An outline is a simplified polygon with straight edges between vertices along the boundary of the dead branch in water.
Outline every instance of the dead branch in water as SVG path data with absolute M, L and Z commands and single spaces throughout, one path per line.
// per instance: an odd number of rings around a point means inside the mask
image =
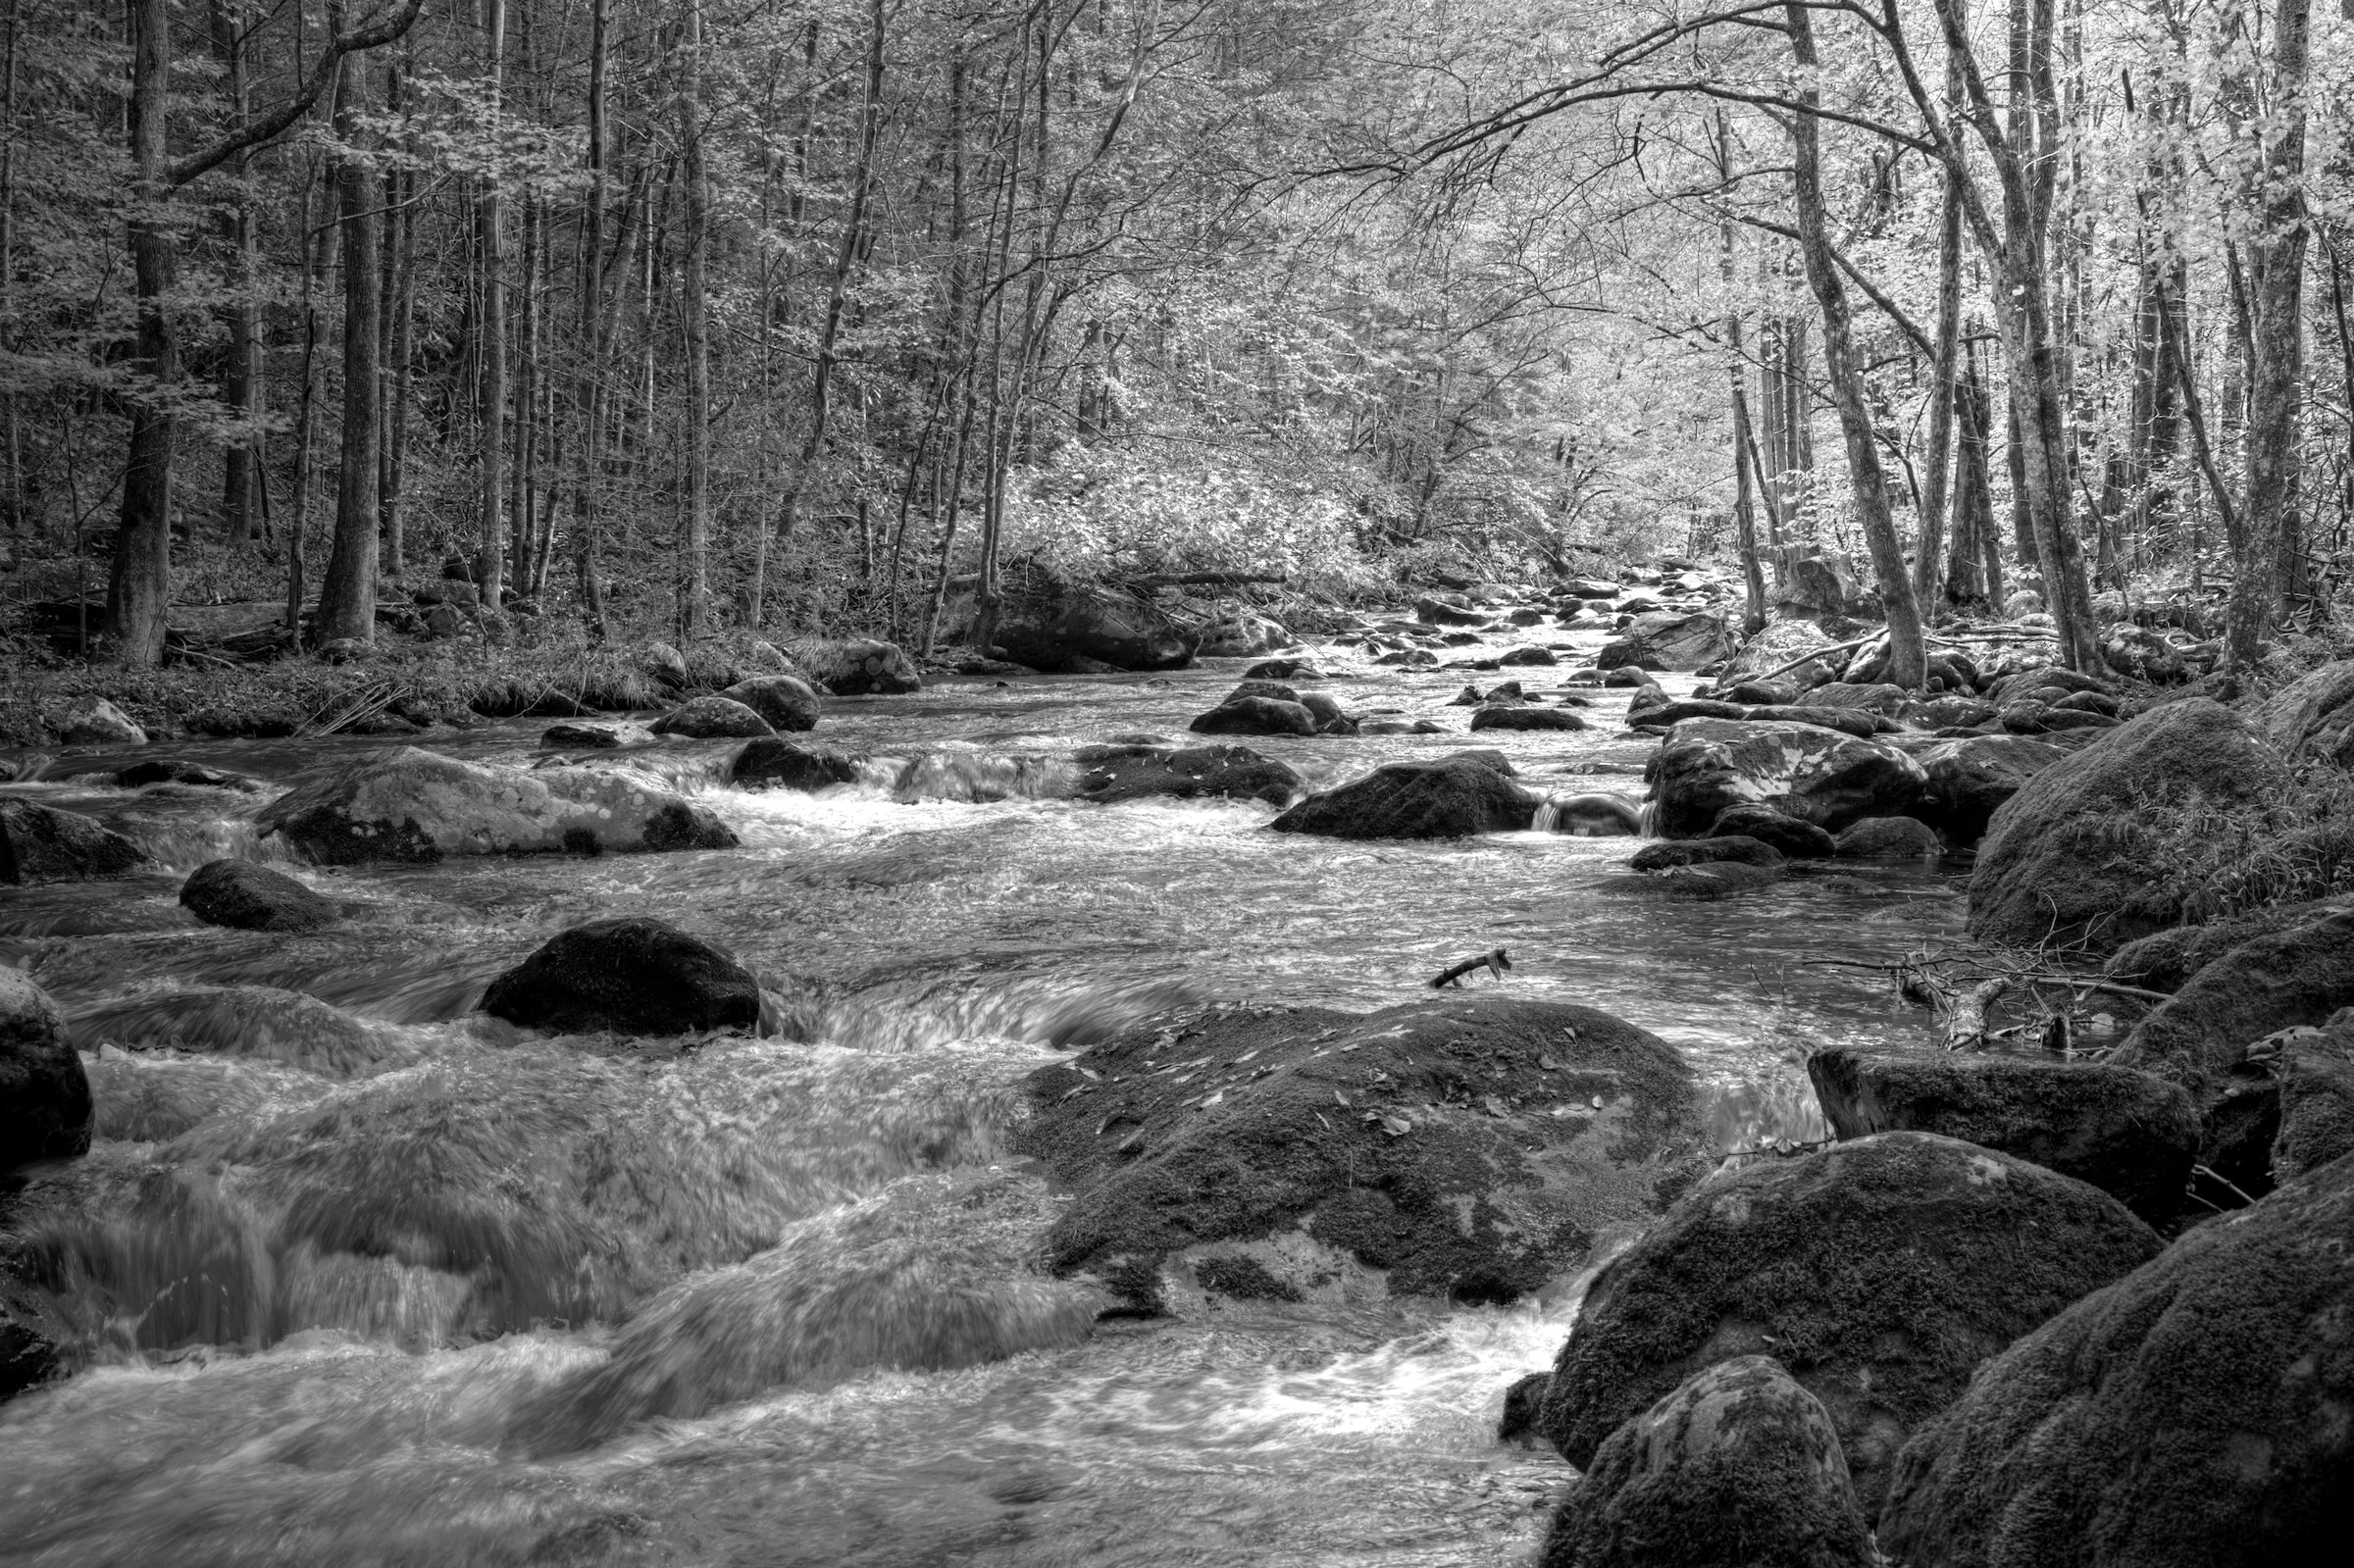
M 1432 988 L 1459 987 L 1460 979 L 1485 967 L 1501 983 L 1505 972 L 1512 967 L 1507 950 L 1500 947 L 1489 952 L 1460 962 L 1447 969 L 1428 983 Z
M 2010 987 L 2008 977 L 1998 976 L 1982 982 L 1954 998 L 1949 1007 L 1943 1043 L 1947 1050 L 1983 1050 L 1987 1043 L 1987 1008 Z

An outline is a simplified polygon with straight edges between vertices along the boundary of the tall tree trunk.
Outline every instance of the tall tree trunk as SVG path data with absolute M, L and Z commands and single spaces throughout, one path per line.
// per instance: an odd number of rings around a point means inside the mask
M 508 398 L 502 193 L 500 173 L 495 168 L 484 177 L 476 209 L 480 275 L 478 409 L 480 530 L 475 573 L 484 608 L 494 611 L 501 607 L 506 553 L 504 420 Z M 505 15 L 505 0 L 480 0 L 492 132 L 495 137 L 502 108 Z
M 221 396 L 240 430 L 225 448 L 223 502 L 228 542 L 242 547 L 255 532 L 255 488 L 261 478 L 261 393 L 260 257 L 249 187 L 250 153 L 239 152 L 230 164 L 236 193 L 226 219 L 227 236 L 234 252 L 232 299 L 224 314 L 228 336 Z M 213 0 L 212 25 L 215 46 L 223 67 L 228 112 L 237 129 L 245 124 L 249 108 L 245 57 L 236 17 L 227 0 Z
M 1949 168 L 1943 172 L 1938 251 L 1938 283 L 1931 392 L 1927 416 L 1925 474 L 1919 508 L 1919 534 L 1915 561 L 1915 592 L 1923 613 L 1935 618 L 1945 598 L 1943 577 L 1947 562 L 1945 531 L 1961 318 L 1962 171 Z M 1959 108 L 1963 95 L 1959 61 L 1949 60 L 1947 86 L 1949 113 Z
M 2309 0 L 2277 0 L 2274 18 L 2272 101 L 2262 128 L 2263 154 L 2254 191 L 2261 226 L 2248 242 L 2250 294 L 2255 323 L 2247 451 L 2247 488 L 2242 536 L 2233 539 L 2233 584 L 2226 617 L 2226 653 L 2231 666 L 2243 669 L 2256 661 L 2278 611 L 2283 549 L 2295 549 L 2300 479 L 2297 434 L 2303 363 L 2302 289 L 2308 228 L 2303 197 Z
M 603 589 L 598 520 L 603 380 L 607 346 L 612 334 L 598 307 L 602 286 L 603 215 L 607 169 L 606 116 L 609 68 L 609 0 L 592 0 L 588 113 L 588 186 L 584 198 L 577 301 L 578 370 L 572 386 L 576 428 L 574 444 L 578 473 L 574 490 L 576 559 L 583 611 L 591 638 L 603 642 L 609 634 Z M 626 260 L 627 212 L 616 261 Z M 617 285 L 611 292 L 616 313 L 622 291 Z
M 415 341 L 416 237 L 415 176 L 402 174 L 393 183 L 402 198 L 391 217 L 394 238 L 389 259 L 385 316 L 389 363 L 383 420 L 384 430 L 380 485 L 383 577 L 396 585 L 404 582 L 406 563 L 404 485 Z M 397 108 L 403 73 L 394 70 L 389 81 L 388 107 Z
M 689 0 L 679 111 L 686 185 L 686 223 L 682 299 L 686 357 L 688 447 L 679 595 L 679 625 L 682 635 L 691 643 L 707 635 L 710 459 L 711 455 L 708 324 L 705 278 L 708 215 L 708 191 L 701 132 L 702 0 Z
M 342 421 L 335 522 L 332 547 L 322 585 L 315 634 L 320 643 L 348 638 L 372 644 L 375 619 L 379 530 L 382 256 L 380 250 L 382 184 L 371 160 L 353 145 L 361 135 L 366 94 L 364 68 L 346 56 L 337 92 L 336 128 L 341 147 L 337 160 L 344 290 Z M 339 5 L 328 13 L 335 25 L 341 22 Z
M 1790 122 L 1795 163 L 1793 182 L 1803 260 L 1822 317 L 1823 358 L 1845 439 L 1855 509 L 1872 558 L 1889 634 L 1890 662 L 1885 680 L 1910 690 L 1925 685 L 1925 654 L 1919 613 L 1891 512 L 1862 375 L 1854 359 L 1850 309 L 1842 277 L 1826 233 L 1820 177 L 1819 122 L 1811 110 L 1817 97 L 1813 77 L 1817 64 L 1809 4 L 1791 0 L 1784 7 L 1793 58 L 1801 72 L 1800 109 Z
M 166 119 L 169 87 L 171 8 L 167 0 L 131 0 L 131 94 L 127 136 L 135 185 L 128 238 L 134 273 L 137 366 L 155 390 L 130 399 L 130 428 L 119 523 L 109 582 L 106 627 L 121 664 L 131 669 L 153 668 L 163 657 L 170 588 L 170 519 L 175 428 L 171 403 L 179 374 L 178 344 L 165 302 L 175 276 L 174 237 L 164 206 L 168 202 Z
M 1743 628 L 1745 635 L 1757 635 L 1766 625 L 1766 587 L 1759 553 L 1749 456 L 1752 440 L 1745 387 L 1744 317 L 1737 304 L 1735 233 L 1729 219 L 1719 225 L 1720 277 L 1726 288 L 1728 305 L 1724 323 L 1732 424 L 1732 456 L 1735 480 L 1734 516 L 1737 548 L 1745 583 Z M 1734 174 L 1728 115 L 1719 107 L 1716 116 L 1716 157 L 1719 178 L 1729 185 Z

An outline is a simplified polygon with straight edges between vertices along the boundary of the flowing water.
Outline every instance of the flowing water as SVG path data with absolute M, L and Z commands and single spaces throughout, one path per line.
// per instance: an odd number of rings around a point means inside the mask
M 1368 1009 L 1415 997 L 1451 962 L 1504 946 L 1515 993 L 1599 1005 L 1674 1041 L 1709 1085 L 1712 1131 L 1726 1150 L 1823 1133 L 1800 1061 L 1819 1043 L 1922 1044 L 1927 1029 L 1868 967 L 1956 934 L 1957 888 L 1922 868 L 1841 870 L 1713 902 L 1668 901 L 1622 885 L 1630 839 L 1524 832 L 1455 843 L 1349 842 L 1268 833 L 1261 803 L 1095 804 L 1055 796 L 1074 746 L 1140 732 L 1178 736 L 1243 665 L 1172 675 L 947 682 L 915 696 L 834 702 L 819 736 L 875 757 L 862 783 L 812 795 L 725 788 L 726 743 L 675 743 L 626 759 L 708 803 L 744 840 L 736 851 L 293 872 L 352 909 L 341 927 L 295 937 L 202 928 L 175 903 L 184 873 L 222 854 L 286 863 L 250 821 L 260 795 L 168 784 L 134 794 L 75 777 L 124 758 L 51 758 L 11 791 L 96 816 L 146 844 L 163 869 L 140 880 L 0 893 L 0 960 L 28 968 L 74 1019 L 101 1107 L 93 1154 L 28 1191 L 15 1223 L 49 1287 L 33 1304 L 85 1369 L 0 1408 L 0 1562 L 23 1563 L 1492 1564 L 1525 1555 L 1567 1468 L 1493 1438 L 1503 1388 L 1550 1360 L 1575 1315 L 1575 1288 L 1516 1308 L 1223 1306 L 1192 1321 L 1101 1318 L 1087 1287 L 1034 1274 L 1032 1249 L 1058 1199 L 1004 1149 L 1022 1075 L 1060 1052 L 1162 1013 L 1229 999 Z M 759 1039 L 543 1041 L 471 1011 L 487 980 L 569 924 L 621 912 L 654 914 L 731 948 L 772 993 Z M 1330 784 L 1383 760 L 1497 745 L 1539 789 L 1639 792 L 1649 742 L 1619 734 L 1626 691 L 1593 691 L 1590 732 L 1462 735 L 1461 671 L 1402 672 L 1320 654 L 1354 711 L 1442 721 L 1454 733 L 1248 741 Z M 395 741 L 341 739 L 180 744 L 171 752 L 280 784 Z M 531 762 L 543 722 L 513 721 L 431 742 L 480 760 Z

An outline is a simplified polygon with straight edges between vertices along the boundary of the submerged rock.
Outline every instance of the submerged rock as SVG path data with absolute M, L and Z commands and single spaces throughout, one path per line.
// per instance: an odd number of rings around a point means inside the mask
M 1472 715 L 1469 728 L 1474 732 L 1492 729 L 1513 731 L 1582 731 L 1589 727 L 1580 715 L 1565 708 L 1549 708 L 1508 704 L 1484 706 Z
M 823 700 L 807 683 L 791 675 L 770 675 L 747 679 L 724 689 L 718 695 L 748 708 L 777 733 L 806 732 L 815 728 L 822 714 Z
M 113 781 L 118 787 L 136 789 L 167 783 L 256 792 L 268 786 L 253 779 L 181 759 L 157 759 L 134 764 L 116 773 Z
M 239 929 L 283 932 L 310 932 L 337 923 L 341 918 L 340 907 L 290 877 L 248 861 L 223 858 L 200 867 L 184 882 L 179 896 L 180 904 L 206 924 Z
M 85 1070 L 68 1036 L 64 1016 L 50 996 L 21 970 L 0 963 L 0 1181 L 26 1165 L 80 1156 L 90 1147 L 93 1101 Z
M 1730 862 L 1766 867 L 1780 867 L 1787 860 L 1784 854 L 1765 841 L 1745 835 L 1731 835 L 1693 840 L 1660 841 L 1648 844 L 1629 861 L 1630 870 L 1650 872 L 1689 866 Z
M 1765 843 L 1787 859 L 1827 859 L 1836 853 L 1836 839 L 1823 830 L 1764 805 L 1735 805 L 1722 811 L 1711 826 L 1707 839 L 1687 841 L 1699 843 L 1727 838 Z
M 341 865 L 383 860 L 433 863 L 448 855 L 663 850 L 735 847 L 739 839 L 708 809 L 621 774 L 584 767 L 528 771 L 467 762 L 410 746 L 373 757 L 278 799 L 258 814 L 263 829 L 282 835 L 317 862 Z
M 2178 1213 L 2199 1146 L 2200 1123 L 2190 1097 L 2180 1087 L 2149 1074 L 2108 1064 L 1980 1055 L 1896 1056 L 1835 1048 L 1817 1051 L 1807 1061 L 1809 1077 L 1835 1135 L 1846 1140 L 1898 1130 L 1931 1133 L 1999 1150 L 2098 1187 L 2154 1224 Z
M 692 699 L 663 716 L 651 726 L 652 733 L 693 738 L 745 738 L 772 734 L 772 728 L 754 709 L 725 696 L 707 695 Z
M 1207 797 L 1254 798 L 1285 806 L 1305 792 L 1305 780 L 1290 766 L 1240 746 L 1171 747 L 1149 745 L 1084 747 L 1075 759 L 1088 770 L 1078 784 L 1078 798 L 1106 803 L 1148 798 L 1185 798 Z
M 1309 735 L 1318 732 L 1318 719 L 1299 700 L 1238 691 L 1218 707 L 1197 717 L 1188 727 L 1196 733 L 1208 734 Z
M 182 1050 L 201 1055 L 266 1059 L 329 1075 L 345 1076 L 405 1053 L 380 1030 L 307 993 L 261 986 L 190 986 L 155 990 L 76 1010 L 70 1021 L 70 1035 L 78 1049 L 94 1053 L 109 1045 L 131 1051 Z
M 2180 915 L 2179 891 L 2151 875 L 2150 856 L 2164 854 L 2165 839 L 2147 821 L 2149 814 L 2196 800 L 2212 810 L 2277 797 L 2286 781 L 2278 760 L 2238 716 L 2211 699 L 2187 698 L 2153 710 L 2035 774 L 1992 818 L 1970 882 L 1970 935 L 1982 940 L 2013 944 L 2081 943 L 2103 954 L 2135 937 L 2175 925 Z
M 1877 1565 L 1837 1433 L 1823 1405 L 1768 1355 L 1744 1355 L 1705 1367 L 1649 1409 L 1612 1431 L 1556 1515 L 1538 1568 L 1855 1568 Z
M 589 922 L 561 934 L 493 981 L 483 998 L 482 1010 L 514 1023 L 571 1033 L 605 1031 L 635 1035 L 663 1036 L 732 1027 L 749 1029 L 759 1022 L 760 994 L 757 980 L 723 950 L 660 921 L 640 916 Z
M 1707 1168 L 1693 1077 L 1677 1052 L 1656 1037 L 1589 1007 L 1470 995 L 1399 1006 L 1361 1017 L 1314 1009 L 1216 1010 L 1164 1031 L 1137 1030 L 1029 1077 L 1033 1115 L 1014 1135 L 1075 1196 L 1048 1238 L 1055 1271 L 1092 1275 L 1139 1309 L 1165 1309 L 1170 1290 L 1336 1300 L 1385 1294 L 1498 1303 L 1535 1292 L 1572 1273 L 1598 1246 L 1646 1223 Z
M 1461 755 L 1430 762 L 1401 762 L 1384 765 L 1366 777 L 1301 801 L 1270 824 L 1275 831 L 1356 838 L 1426 838 L 1462 836 L 1489 832 L 1522 831 L 1530 827 L 1541 798 L 1520 786 L 1485 757 Z
M 859 776 L 859 758 L 830 746 L 803 744 L 773 735 L 750 740 L 730 762 L 729 782 L 741 787 L 772 786 L 811 791 L 856 781 Z
M 0 799 L 0 884 L 29 885 L 109 879 L 127 875 L 144 864 L 148 857 L 134 843 L 88 817 L 20 798 Z
M 1541 1419 L 1545 1434 L 1573 1465 L 1588 1466 L 1611 1430 L 1709 1364 L 1748 1353 L 1777 1354 L 1831 1413 L 1866 1508 L 1875 1508 L 1903 1439 L 1961 1393 L 1979 1362 L 2080 1297 L 2144 1263 L 2160 1249 L 2156 1235 L 2109 1194 L 2014 1157 L 1924 1133 L 1889 1133 L 1717 1177 L 1679 1202 L 1662 1223 L 1603 1269 L 1555 1366 Z
M 1864 817 L 1905 815 L 1919 802 L 1925 782 L 1923 769 L 1897 746 L 1814 726 L 1695 719 L 1676 725 L 1645 770 L 1658 807 L 1659 832 L 1665 837 L 1702 836 L 1728 807 L 1761 804 L 1833 834 Z
M 1878 1523 L 1881 1548 L 1913 1568 L 2121 1568 L 2130 1565 L 2322 1564 L 2343 1553 L 2345 1482 L 2354 1464 L 2354 1162 L 2340 1160 L 2241 1211 L 2195 1227 L 2156 1259 L 2069 1308 L 1988 1363 L 1954 1406 L 1924 1426 L 1905 1447 Z
M 1943 847 L 1934 832 L 1923 823 L 1909 817 L 1878 817 L 1861 819 L 1835 836 L 1835 854 L 1847 858 L 1932 859 L 1942 855 Z

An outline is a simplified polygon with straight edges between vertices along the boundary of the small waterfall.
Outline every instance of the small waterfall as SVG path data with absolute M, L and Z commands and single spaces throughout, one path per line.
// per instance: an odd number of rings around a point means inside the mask
M 1075 765 L 1057 759 L 956 750 L 920 754 L 907 762 L 893 784 L 893 796 L 904 802 L 933 799 L 991 803 L 1016 797 L 1054 798 L 1072 793 L 1078 775 Z
M 1565 792 L 1550 795 L 1534 810 L 1532 831 L 1558 833 L 1573 836 L 1652 836 L 1648 804 L 1640 806 L 1613 792 Z

